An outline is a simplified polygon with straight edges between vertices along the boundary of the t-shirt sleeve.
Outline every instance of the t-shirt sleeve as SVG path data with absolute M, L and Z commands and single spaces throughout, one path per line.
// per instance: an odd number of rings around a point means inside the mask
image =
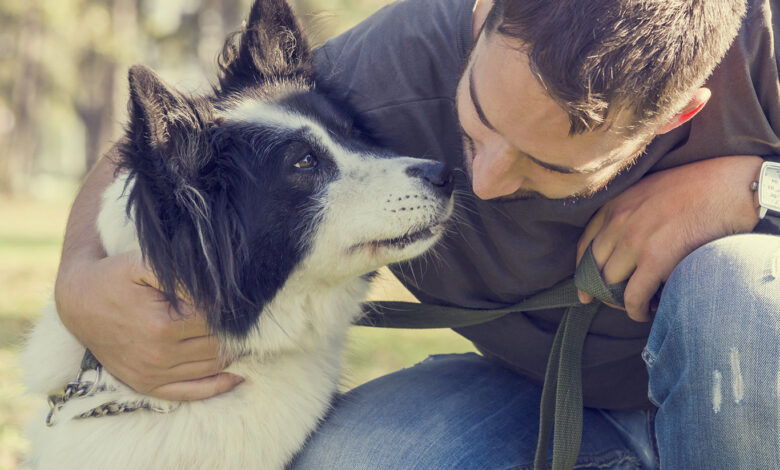
M 657 171 L 704 159 L 732 155 L 758 155 L 767 160 L 780 161 L 780 83 L 778 71 L 780 67 L 777 47 L 780 43 L 780 3 L 776 0 L 750 0 L 748 10 L 742 26 L 727 54 L 708 79 L 704 85 L 712 91 L 712 97 L 703 110 L 692 120 L 669 133 L 657 137 L 648 150 L 661 156 L 651 171 Z M 773 224 L 772 219 L 761 222 L 756 228 L 757 232 L 780 234 L 780 228 Z
M 778 80 L 778 59 L 775 46 L 779 29 L 780 13 L 777 0 L 751 0 L 747 14 L 739 33 L 727 54 L 708 79 L 704 85 L 712 91 L 712 97 L 703 110 L 691 121 L 669 133 L 658 137 L 653 142 L 651 150 L 660 151 L 664 155 L 652 169 L 657 171 L 708 158 L 731 155 L 757 155 L 767 158 L 776 158 L 780 153 L 780 84 Z
M 471 6 L 474 0 L 404 0 L 387 5 L 359 24 L 346 32 L 329 40 L 314 52 L 314 64 L 317 83 L 325 86 L 336 99 L 348 103 L 356 112 L 365 113 L 382 107 L 395 106 L 427 99 L 453 98 L 450 94 L 467 51 L 470 31 Z
M 316 85 L 352 113 L 357 128 L 365 131 L 374 143 L 400 155 L 429 158 L 445 162 L 455 167 L 461 166 L 461 144 L 454 99 L 458 79 L 471 47 L 471 32 L 473 0 L 402 0 L 386 6 L 350 30 L 328 41 L 313 53 Z
M 772 131 L 769 135 L 774 137 L 774 141 L 769 141 L 770 152 L 762 155 L 767 159 L 780 162 L 780 55 L 777 50 L 780 45 L 780 3 L 776 0 L 763 0 L 752 7 L 756 10 L 751 12 L 753 17 L 754 27 L 748 46 L 753 51 L 751 65 L 751 77 L 756 88 L 760 104 L 769 127 Z

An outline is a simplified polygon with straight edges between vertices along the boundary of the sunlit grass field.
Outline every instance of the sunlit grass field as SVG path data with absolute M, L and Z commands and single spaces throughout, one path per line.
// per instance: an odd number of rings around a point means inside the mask
M 17 355 L 24 333 L 33 323 L 50 296 L 56 271 L 62 238 L 70 202 L 70 197 L 60 201 L 36 201 L 28 199 L 5 199 L 0 197 L 0 470 L 18 470 L 23 468 L 20 462 L 28 449 L 28 444 L 21 435 L 21 428 L 34 406 L 38 406 L 43 397 L 26 397 L 17 366 Z M 448 330 L 415 331 L 407 330 L 391 330 L 355 327 L 350 333 L 350 341 L 343 388 L 347 389 L 394 370 L 414 364 L 430 354 L 473 350 L 470 343 Z M 411 300 L 411 295 L 387 272 L 383 272 L 372 291 L 371 298 L 378 299 Z

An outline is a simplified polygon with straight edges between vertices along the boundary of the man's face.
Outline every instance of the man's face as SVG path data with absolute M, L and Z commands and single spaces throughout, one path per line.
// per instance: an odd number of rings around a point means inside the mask
M 634 159 L 648 141 L 649 137 L 629 139 L 608 128 L 569 137 L 570 122 L 567 113 L 546 93 L 529 66 L 527 55 L 519 49 L 519 43 L 496 32 L 488 33 L 483 31 L 479 36 L 459 83 L 456 94 L 457 110 L 464 137 L 465 164 L 475 194 L 482 199 L 552 198 L 557 199 L 589 195 L 602 188 Z

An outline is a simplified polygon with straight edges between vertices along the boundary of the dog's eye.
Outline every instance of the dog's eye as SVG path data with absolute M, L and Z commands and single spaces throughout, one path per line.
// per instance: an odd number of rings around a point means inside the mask
M 294 164 L 294 167 L 301 169 L 310 169 L 316 167 L 318 163 L 317 158 L 310 154 L 306 154 L 306 155 Z

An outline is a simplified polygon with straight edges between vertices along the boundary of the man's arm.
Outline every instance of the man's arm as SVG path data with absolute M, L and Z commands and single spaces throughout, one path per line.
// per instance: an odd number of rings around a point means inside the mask
M 240 382 L 240 377 L 221 372 L 225 366 L 217 359 L 217 347 L 202 317 L 184 305 L 181 318 L 169 314 L 170 306 L 154 287 L 154 274 L 139 263 L 135 256 L 130 254 L 107 257 L 97 232 L 96 221 L 100 208 L 103 191 L 113 181 L 116 167 L 112 160 L 118 150 L 114 147 L 91 171 L 75 201 L 68 220 L 61 261 L 55 286 L 55 299 L 59 315 L 66 328 L 88 347 L 108 371 L 135 390 L 156 397 L 173 400 L 190 400 L 207 398 L 228 391 Z
M 691 163 L 647 176 L 603 206 L 591 220 L 579 242 L 577 263 L 592 240 L 594 256 L 606 282 L 615 283 L 629 279 L 624 298 L 627 313 L 633 320 L 650 321 L 650 300 L 682 259 L 704 244 L 731 234 L 751 232 L 758 222 L 758 211 L 750 185 L 757 177 L 762 159 L 755 156 L 734 156 L 714 158 Z M 579 298 L 586 303 L 593 299 L 582 291 Z

